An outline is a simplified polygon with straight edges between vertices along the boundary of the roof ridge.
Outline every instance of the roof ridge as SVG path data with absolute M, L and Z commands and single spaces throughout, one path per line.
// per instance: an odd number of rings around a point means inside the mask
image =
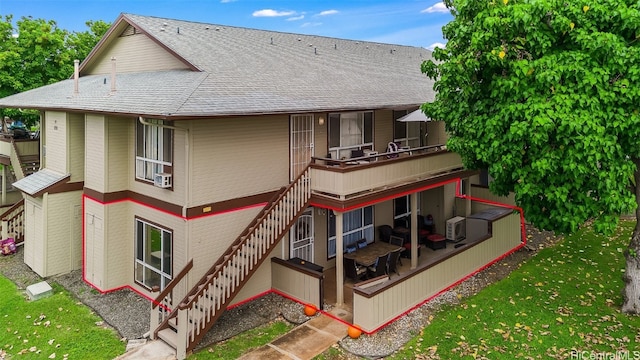
M 334 40 L 357 43 L 376 44 L 374 45 L 401 47 L 425 50 L 432 53 L 432 51 L 424 47 L 372 41 L 368 40 L 350 39 L 328 36 L 281 31 L 253 28 L 249 27 L 219 24 L 201 21 L 196 21 L 172 18 L 155 16 L 141 15 L 130 13 L 122 13 L 123 16 L 135 21 L 135 18 L 141 18 L 173 21 L 188 24 L 199 24 L 207 26 L 223 27 L 244 30 L 267 33 L 288 35 L 291 36 L 302 36 L 310 38 L 320 38 L 330 40 Z

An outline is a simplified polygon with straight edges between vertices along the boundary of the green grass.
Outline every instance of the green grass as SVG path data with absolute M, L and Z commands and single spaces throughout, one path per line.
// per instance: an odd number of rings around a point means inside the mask
M 52 284 L 54 292 L 52 296 L 35 301 L 28 301 L 25 294 L 17 290 L 16 286 L 9 280 L 0 276 L 0 352 L 6 352 L 8 358 L 31 359 L 47 359 L 51 358 L 62 359 L 112 359 L 125 351 L 125 344 L 121 342 L 116 332 L 98 325 L 101 319 L 88 308 L 78 303 L 62 288 L 56 284 Z
M 292 330 L 293 326 L 283 321 L 275 321 L 266 325 L 246 331 L 226 341 L 220 342 L 206 348 L 188 357 L 188 360 L 221 359 L 235 359 L 244 353 L 250 350 L 261 346 L 267 344 L 277 338 Z
M 392 359 L 414 359 L 418 353 L 426 358 L 531 359 L 556 358 L 586 358 L 618 355 L 622 358 L 640 358 L 640 317 L 625 315 L 620 312 L 623 285 L 622 276 L 625 264 L 623 250 L 627 247 L 634 222 L 624 221 L 613 236 L 596 235 L 588 228 L 568 237 L 554 247 L 545 249 L 525 263 L 506 278 L 486 288 L 476 295 L 468 298 L 458 305 L 448 307 L 439 312 L 428 326 L 394 355 Z

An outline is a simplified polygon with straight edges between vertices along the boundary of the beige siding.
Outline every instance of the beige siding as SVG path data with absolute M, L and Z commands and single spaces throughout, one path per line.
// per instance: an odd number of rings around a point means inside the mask
M 181 69 L 185 69 L 188 67 L 175 57 L 143 34 L 136 34 L 136 35 L 120 37 L 115 40 L 105 51 L 98 62 L 89 68 L 83 69 L 83 75 L 104 74 L 109 74 L 112 68 L 111 59 L 113 56 L 116 60 L 116 71 L 120 73 L 127 72 Z
M 323 113 L 314 115 L 314 156 L 319 157 L 325 157 L 327 153 L 328 145 L 328 117 L 326 113 Z M 324 120 L 324 124 L 322 125 L 319 124 L 319 119 L 321 116 Z
M 105 188 L 106 192 L 114 192 L 127 189 L 130 179 L 136 175 L 129 171 L 131 168 L 129 165 L 135 156 L 133 139 L 134 137 L 134 129 L 135 120 L 131 118 L 125 118 L 107 117 L 107 136 L 106 145 L 104 153 L 104 162 L 107 167 L 106 171 L 107 175 Z
M 51 276 L 60 274 L 79 269 L 81 265 L 81 252 L 82 248 L 81 225 L 81 191 L 76 191 L 57 194 L 47 194 L 46 197 L 47 204 L 46 237 L 45 243 L 46 269 L 42 276 Z
M 105 152 L 106 134 L 105 129 L 106 127 L 104 115 L 86 114 L 85 135 L 86 140 L 85 145 L 86 168 L 85 187 L 101 192 L 105 192 L 106 186 Z
M 319 308 L 323 307 L 323 299 L 321 297 L 320 284 L 320 280 L 316 277 L 291 269 L 281 264 L 271 262 L 271 280 L 273 288 L 305 304 L 312 304 Z
M 67 145 L 68 166 L 67 172 L 71 174 L 70 182 L 78 182 L 84 180 L 85 154 L 85 130 L 84 132 L 85 122 L 83 114 L 71 113 L 70 112 L 68 120 L 68 127 L 67 131 L 68 141 Z
M 58 112 L 48 111 L 44 113 L 46 118 L 45 125 L 45 132 L 47 133 L 46 142 L 46 150 L 45 154 L 46 160 L 46 168 L 65 174 L 67 173 L 67 161 L 68 157 L 67 140 L 67 114 L 63 112 Z
M 378 151 L 379 153 L 383 153 L 387 151 L 387 145 L 393 138 L 394 125 L 393 120 L 393 112 L 390 110 L 379 110 L 374 112 L 374 150 Z
M 182 255 L 184 265 L 189 259 L 193 258 L 194 264 L 190 277 L 190 285 L 193 285 L 218 259 L 245 228 L 261 209 L 259 206 L 254 208 L 237 211 L 191 220 L 189 223 L 189 241 L 187 253 Z M 177 269 L 182 267 L 173 267 Z
M 133 217 L 131 213 L 132 203 L 128 202 L 119 202 L 107 205 L 104 210 L 105 216 L 105 223 L 109 224 L 105 229 L 105 258 L 107 262 L 105 278 L 105 289 L 113 289 L 134 283 L 134 273 L 135 241 L 134 234 L 135 230 Z
M 270 258 L 275 256 L 282 257 L 282 241 L 276 245 L 272 252 L 268 255 L 264 261 L 236 296 L 230 305 L 233 305 L 247 300 L 264 293 L 272 289 L 271 274 L 272 271 Z
M 325 268 L 335 267 L 335 259 L 327 259 L 328 255 L 327 256 L 328 248 L 327 250 L 328 228 L 327 221 L 328 219 L 327 212 L 332 210 L 321 209 L 314 209 L 313 216 L 314 214 L 314 260 L 313 262 Z M 288 237 L 285 241 L 289 242 Z M 286 259 L 289 253 L 287 253 Z
M 42 198 L 34 198 L 27 196 L 25 198 L 25 231 L 24 254 L 24 262 L 35 272 L 42 276 L 44 272 L 44 251 L 45 243 L 44 230 L 45 226 L 44 222 Z
M 104 205 L 85 197 L 84 204 L 85 240 L 85 267 L 84 271 L 86 280 L 92 285 L 102 290 L 109 290 L 106 286 L 105 278 L 107 271 L 105 236 L 105 226 L 106 228 Z
M 285 115 L 279 116 L 247 117 L 209 121 L 194 121 L 192 128 L 193 167 L 191 180 L 192 184 L 191 198 L 200 203 L 213 202 L 237 198 L 276 189 L 288 183 L 289 155 L 289 117 Z

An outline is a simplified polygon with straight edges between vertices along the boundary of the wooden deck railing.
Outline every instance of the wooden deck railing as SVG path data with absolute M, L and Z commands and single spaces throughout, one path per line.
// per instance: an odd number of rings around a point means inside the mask
M 178 307 L 171 312 L 154 331 L 154 337 L 161 338 L 176 348 L 178 359 L 184 359 L 187 353 L 193 349 L 224 311 L 229 303 L 265 259 L 269 253 L 308 205 L 311 196 L 308 166 L 297 179 L 280 191 L 275 199 L 266 206 L 184 298 Z
M 169 283 L 163 291 L 161 291 L 152 303 L 151 308 L 151 313 L 150 328 L 155 329 L 169 316 L 171 309 L 175 308 L 174 300 L 178 300 L 174 296 L 174 290 L 180 285 L 186 287 L 183 280 L 186 280 L 186 276 L 193 266 L 193 260 L 190 260 L 185 266 Z M 154 288 L 153 291 L 156 292 L 160 289 Z
M 6 210 L 0 217 L 1 227 L 1 235 L 3 240 L 9 237 L 13 237 L 17 245 L 18 244 L 24 242 L 24 198 Z

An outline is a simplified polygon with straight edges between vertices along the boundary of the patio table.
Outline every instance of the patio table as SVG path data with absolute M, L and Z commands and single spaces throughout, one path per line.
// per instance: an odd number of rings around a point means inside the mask
M 378 257 L 400 249 L 402 249 L 402 247 L 384 242 L 379 241 L 367 245 L 366 247 L 357 249 L 355 252 L 350 253 L 346 253 L 343 255 L 345 258 L 349 258 L 355 260 L 357 264 L 364 266 L 370 266 L 374 265 Z

